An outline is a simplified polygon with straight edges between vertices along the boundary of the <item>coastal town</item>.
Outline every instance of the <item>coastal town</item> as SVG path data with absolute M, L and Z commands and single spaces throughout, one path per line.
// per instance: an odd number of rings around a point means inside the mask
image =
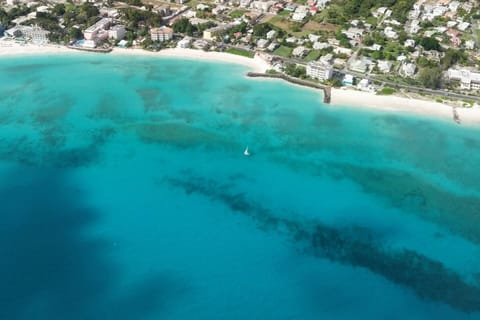
M 60 0 L 40 1 L 7 0 L 2 2 L 0 9 L 0 46 L 7 46 L 12 43 L 46 45 L 51 43 L 64 45 L 74 50 L 108 52 L 113 48 L 140 48 L 154 52 L 169 48 L 189 48 L 206 51 L 217 51 L 249 57 L 259 57 L 269 64 L 268 73 L 308 80 L 318 84 L 337 87 L 343 86 L 385 95 L 402 92 L 433 96 L 439 101 L 457 100 L 465 107 L 477 106 L 480 101 L 480 2 L 473 0 L 415 0 L 393 1 L 330 0 L 267 0 L 184 0 L 66 1 Z

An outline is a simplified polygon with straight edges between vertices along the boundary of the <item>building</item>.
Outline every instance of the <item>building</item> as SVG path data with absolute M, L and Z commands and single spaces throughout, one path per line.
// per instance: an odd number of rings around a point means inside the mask
M 103 18 L 96 23 L 88 28 L 84 31 L 84 38 L 87 40 L 94 40 L 99 32 L 108 28 L 108 27 L 111 23 L 112 19 L 110 18 Z
M 318 62 L 311 62 L 307 64 L 306 71 L 306 75 L 312 78 L 322 80 L 330 80 L 333 74 L 333 68 L 329 65 L 324 63 Z
M 185 38 L 181 40 L 177 43 L 177 48 L 190 48 L 191 44 L 191 42 L 192 42 L 190 38 Z
M 416 65 L 412 63 L 404 63 L 401 68 L 401 70 L 402 74 L 406 77 L 414 77 L 416 70 Z
M 299 46 L 295 48 L 294 48 L 292 52 L 292 55 L 296 57 L 303 57 L 307 54 L 309 50 L 303 46 Z
M 460 88 L 469 90 L 473 89 L 477 90 L 480 89 L 480 74 L 479 72 L 475 72 L 465 69 L 449 69 L 448 72 L 448 79 L 451 81 L 460 81 Z
M 216 40 L 217 37 L 220 36 L 227 31 L 233 27 L 235 25 L 229 24 L 225 24 L 207 29 L 203 31 L 203 38 L 206 40 Z
M 391 72 L 390 71 L 393 65 L 392 62 L 385 60 L 379 60 L 377 66 L 380 72 L 385 73 Z
M 48 43 L 49 41 L 48 36 L 50 32 L 43 29 L 37 26 L 32 27 L 27 26 L 18 25 L 14 27 L 5 31 L 5 34 L 8 36 L 18 38 L 23 38 L 24 40 L 31 41 L 35 43 Z
M 352 86 L 354 83 L 354 79 L 353 75 L 347 74 L 344 77 L 343 81 L 342 79 L 342 84 L 348 86 Z
M 173 36 L 173 29 L 170 28 L 165 26 L 163 26 L 159 28 L 154 28 L 150 29 L 151 41 L 156 41 L 163 42 L 171 40 Z
M 125 36 L 126 33 L 125 26 L 121 25 L 114 25 L 109 31 L 108 29 L 108 34 L 109 38 L 116 40 L 122 40 Z

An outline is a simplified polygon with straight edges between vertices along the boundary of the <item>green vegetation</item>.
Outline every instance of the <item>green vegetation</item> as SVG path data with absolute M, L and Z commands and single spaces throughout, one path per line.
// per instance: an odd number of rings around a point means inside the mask
M 236 9 L 229 13 L 230 17 L 235 18 L 239 18 L 243 16 L 247 11 L 248 10 L 240 9 Z
M 440 51 L 441 47 L 439 41 L 436 39 L 432 37 L 425 37 L 420 40 L 420 44 L 426 51 L 435 50 Z
M 377 95 L 391 95 L 395 93 L 396 92 L 395 89 L 389 87 L 386 87 L 382 88 L 379 92 L 378 90 Z
M 307 62 L 314 61 L 318 59 L 321 55 L 321 51 L 319 50 L 311 50 L 308 54 L 304 59 Z
M 284 71 L 287 75 L 298 78 L 306 78 L 306 71 L 305 67 L 301 66 L 297 66 L 296 64 L 287 64 L 284 69 Z
M 196 27 L 190 23 L 189 19 L 187 18 L 181 18 L 173 23 L 172 28 L 176 33 L 183 33 L 188 35 L 191 36 L 196 32 L 198 31 Z
M 433 89 L 437 89 L 441 88 L 442 84 L 442 72 L 440 68 L 438 67 L 425 67 L 420 70 L 419 75 L 419 80 L 422 84 L 425 87 Z
M 250 52 L 236 48 L 229 48 L 224 52 L 228 53 L 242 56 L 250 58 L 252 58 L 254 57 L 254 53 L 252 52 Z
M 326 22 L 338 25 L 342 25 L 354 18 L 368 18 L 372 16 L 371 11 L 381 7 L 387 7 L 392 10 L 392 14 L 391 18 L 395 19 L 401 22 L 405 22 L 407 20 L 408 14 L 416 0 L 332 0 L 331 5 L 320 14 L 321 19 Z M 369 20 L 367 22 L 375 25 L 377 21 Z
M 291 54 L 293 50 L 292 48 L 282 45 L 276 49 L 273 53 L 273 54 L 284 57 L 289 57 Z

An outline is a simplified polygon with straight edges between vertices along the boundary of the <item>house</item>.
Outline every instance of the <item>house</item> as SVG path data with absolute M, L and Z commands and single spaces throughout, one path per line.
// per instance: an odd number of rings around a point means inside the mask
M 266 33 L 266 38 L 269 39 L 269 40 L 274 38 L 276 34 L 276 31 L 274 30 L 270 30 L 270 31 Z
M 240 7 L 243 8 L 248 8 L 250 5 L 252 1 L 253 0 L 240 0 Z
M 303 6 L 299 6 L 295 11 L 292 16 L 292 20 L 295 21 L 300 22 L 304 20 L 308 13 L 308 11 L 307 7 Z
M 179 41 L 178 40 L 177 47 L 177 48 L 181 48 L 185 49 L 186 48 L 190 48 L 192 40 L 190 38 L 186 37 L 185 38 Z
M 313 45 L 313 49 L 318 50 L 324 49 L 329 47 L 331 46 L 327 43 L 321 42 L 314 42 Z
M 114 26 L 108 30 L 108 37 L 111 39 L 118 40 L 122 40 L 125 36 L 126 32 L 125 27 L 124 25 L 116 25 Z
M 329 53 L 325 55 L 321 57 L 320 57 L 319 61 L 323 62 L 325 64 L 331 64 L 333 60 L 334 57 L 333 54 Z
M 416 69 L 416 65 L 412 63 L 403 63 L 401 69 L 401 73 L 406 77 L 414 77 Z
M 319 35 L 309 34 L 308 37 L 309 41 L 313 42 L 311 43 L 317 42 L 320 38 L 320 36 Z
M 464 22 L 460 23 L 457 27 L 460 31 L 464 31 L 468 29 L 470 27 L 470 23 L 466 22 Z
M 361 79 L 357 85 L 357 88 L 363 91 L 368 91 L 370 89 L 369 86 L 369 80 L 367 79 Z
M 354 79 L 353 75 L 347 74 L 344 77 L 343 81 L 342 79 L 342 84 L 348 86 L 352 86 L 354 83 Z
M 297 46 L 299 47 L 294 48 L 292 52 L 292 55 L 296 57 L 301 57 L 305 56 L 308 52 L 309 50 L 306 48 L 302 46 Z
M 465 45 L 466 49 L 471 50 L 473 50 L 475 47 L 475 42 L 473 40 L 469 40 L 465 42 Z
M 392 27 L 387 27 L 384 29 L 384 33 L 387 38 L 392 39 L 397 39 L 398 37 L 398 35 L 396 31 L 394 31 Z
M 471 71 L 466 69 L 454 69 L 450 68 L 448 71 L 448 78 L 451 82 L 452 80 L 456 81 L 460 81 L 460 85 L 462 89 L 466 89 L 469 90 L 473 89 L 477 90 L 480 89 L 480 73 L 478 72 Z
M 377 66 L 380 72 L 385 73 L 391 72 L 390 71 L 393 65 L 392 62 L 384 60 L 379 60 Z
M 360 28 L 351 27 L 347 30 L 342 30 L 343 35 L 344 34 L 350 39 L 356 40 L 360 40 L 364 34 L 365 32 L 365 30 Z
M 265 39 L 259 39 L 257 42 L 257 47 L 261 49 L 265 49 L 267 46 L 269 42 L 269 40 Z
M 159 28 L 154 28 L 150 29 L 150 33 L 152 41 L 156 41 L 163 42 L 171 40 L 173 36 L 173 29 L 170 28 L 165 26 L 163 26 Z
M 415 47 L 416 43 L 415 40 L 411 39 L 407 39 L 404 43 L 404 46 L 407 47 Z
M 353 71 L 357 72 L 364 73 L 367 71 L 370 64 L 370 63 L 371 62 L 366 59 L 359 59 L 352 62 L 349 68 Z
M 274 51 L 279 45 L 278 43 L 273 42 L 266 48 L 270 51 Z
M 306 71 L 306 75 L 312 78 L 322 80 L 328 80 L 332 77 L 333 73 L 333 69 L 330 65 L 320 62 L 311 62 L 307 64 Z

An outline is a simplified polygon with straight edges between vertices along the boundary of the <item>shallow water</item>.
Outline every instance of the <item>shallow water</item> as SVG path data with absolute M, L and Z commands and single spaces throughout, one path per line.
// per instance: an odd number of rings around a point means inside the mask
M 324 105 L 318 91 L 288 85 L 282 82 L 246 79 L 244 67 L 215 63 L 139 57 L 82 55 L 66 57 L 3 58 L 0 63 L 0 245 L 1 319 L 321 319 L 480 319 L 480 151 L 480 129 L 419 117 Z M 242 156 L 246 144 L 253 156 Z

